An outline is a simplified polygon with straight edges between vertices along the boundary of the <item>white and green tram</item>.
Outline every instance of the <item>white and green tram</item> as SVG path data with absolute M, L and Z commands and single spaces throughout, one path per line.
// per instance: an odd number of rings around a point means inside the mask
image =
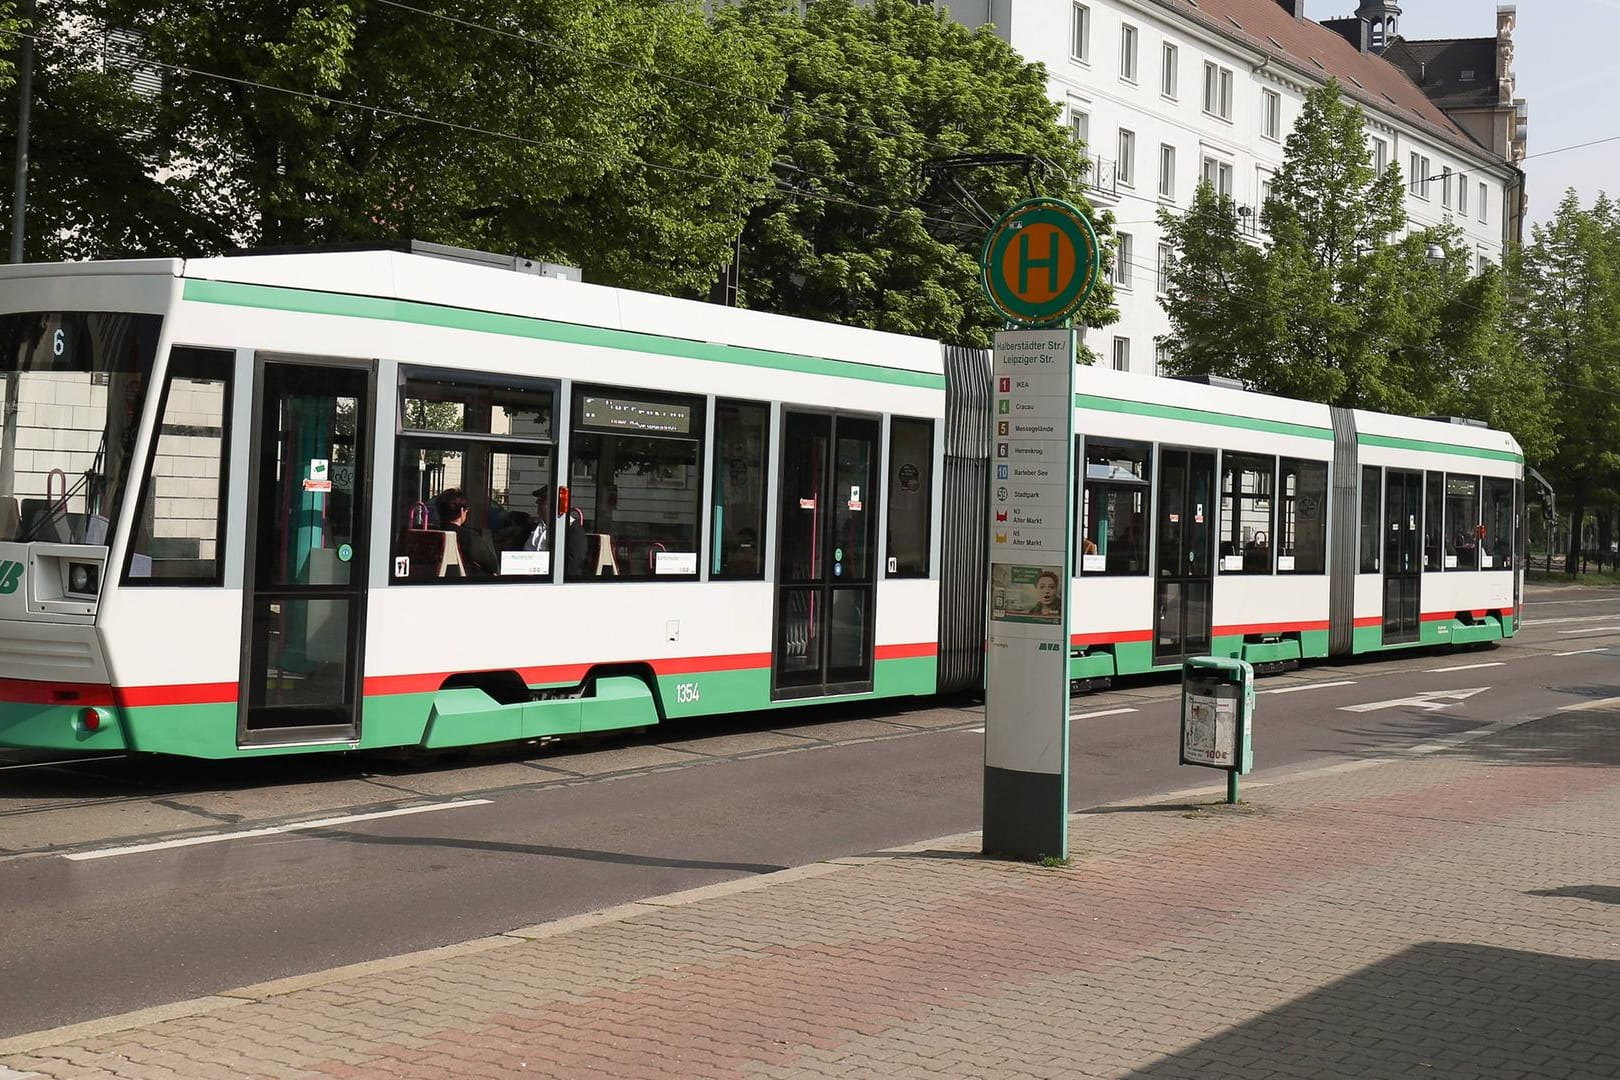
M 922 340 L 589 285 L 468 257 L 375 250 L 0 268 L 0 746 L 212 757 L 389 747 L 444 747 L 569 735 L 791 705 L 977 691 L 982 679 L 987 519 L 998 486 L 990 453 L 992 399 L 987 355 Z M 1081 470 L 1070 672 L 1078 685 L 1178 665 L 1186 655 L 1214 652 L 1270 664 L 1417 644 L 1495 640 L 1515 631 L 1523 462 L 1510 436 L 1473 426 L 1351 412 L 1228 389 L 1086 368 L 1076 402 Z

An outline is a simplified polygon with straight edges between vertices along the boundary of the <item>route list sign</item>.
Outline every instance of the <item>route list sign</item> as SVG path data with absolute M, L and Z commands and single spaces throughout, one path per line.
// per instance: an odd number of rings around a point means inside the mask
M 1068 612 L 1072 557 L 1075 338 L 1070 329 L 1000 331 L 996 336 L 993 363 L 989 544 L 990 587 L 987 650 L 984 851 L 1027 858 L 1067 856 L 1068 666 Z

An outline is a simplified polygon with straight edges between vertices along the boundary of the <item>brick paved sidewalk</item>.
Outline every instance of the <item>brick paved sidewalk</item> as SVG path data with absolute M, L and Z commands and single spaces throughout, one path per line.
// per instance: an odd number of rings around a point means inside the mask
M 1427 756 L 1330 770 L 1245 790 L 1251 804 L 1231 811 L 1211 804 L 1120 807 L 1076 817 L 1073 866 L 1052 870 L 976 859 L 972 837 L 872 860 L 845 860 L 608 912 L 392 961 L 221 994 L 140 1019 L 0 1042 L 0 1078 L 33 1073 L 51 1077 L 951 1076 L 1268 1077 L 1614 1077 L 1620 1072 L 1620 713 L 1570 712 Z

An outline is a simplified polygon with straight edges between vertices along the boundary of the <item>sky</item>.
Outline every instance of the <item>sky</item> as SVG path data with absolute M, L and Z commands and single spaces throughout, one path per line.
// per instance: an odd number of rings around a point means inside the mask
M 1516 96 L 1526 98 L 1528 109 L 1527 185 L 1532 223 L 1551 218 L 1567 188 L 1573 187 L 1586 206 L 1603 190 L 1620 197 L 1620 140 L 1593 147 L 1550 154 L 1545 152 L 1620 134 L 1620 111 L 1612 107 L 1620 97 L 1620 66 L 1615 59 L 1615 43 L 1620 41 L 1620 0 L 1517 0 L 1517 26 L 1514 33 Z M 1497 0 L 1401 0 L 1400 35 L 1409 39 L 1492 37 L 1495 33 Z M 1317 20 L 1352 14 L 1359 0 L 1308 0 L 1307 15 Z

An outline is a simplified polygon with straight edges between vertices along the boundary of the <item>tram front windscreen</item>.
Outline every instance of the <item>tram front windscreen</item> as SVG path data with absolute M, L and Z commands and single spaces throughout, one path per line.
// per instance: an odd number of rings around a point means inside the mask
M 98 312 L 41 312 L 0 315 L 0 516 L 0 541 L 105 545 L 130 479 L 142 408 L 150 383 L 161 323 L 159 315 Z

